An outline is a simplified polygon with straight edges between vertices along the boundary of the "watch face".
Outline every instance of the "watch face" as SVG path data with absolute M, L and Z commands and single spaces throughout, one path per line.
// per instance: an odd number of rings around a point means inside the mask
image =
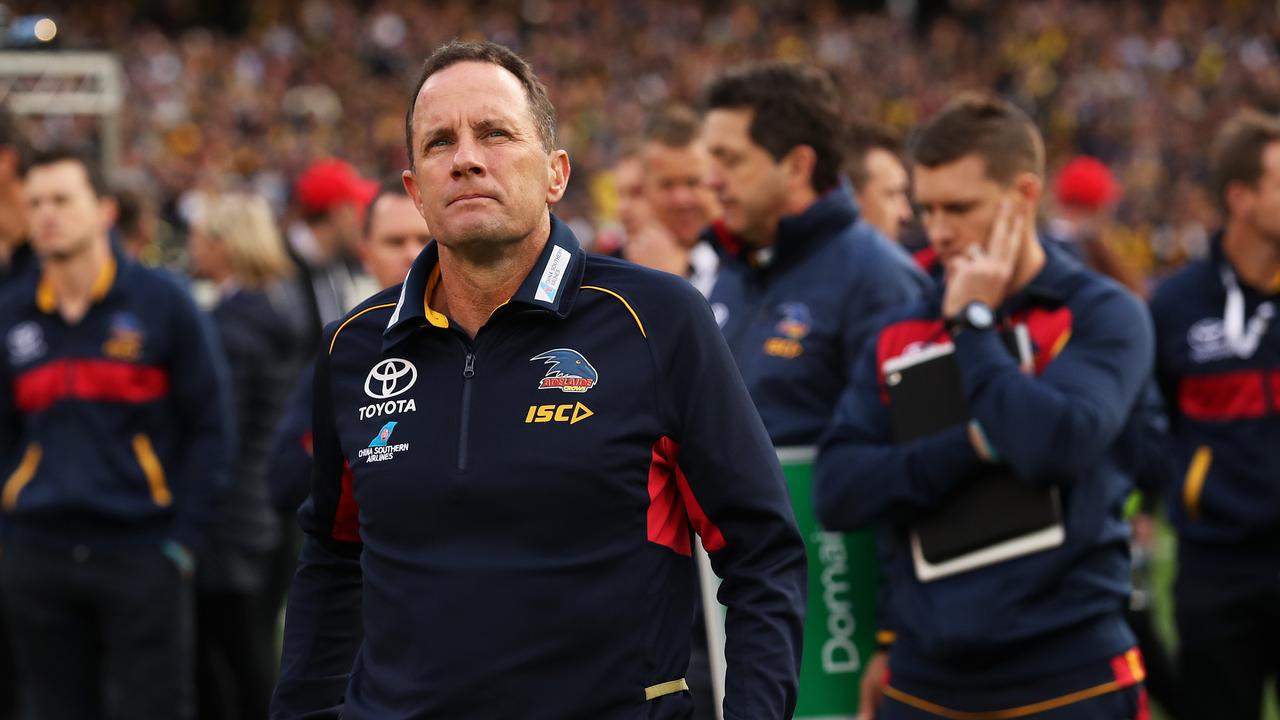
M 975 302 L 967 306 L 965 310 L 966 318 L 969 325 L 976 329 L 985 329 L 991 327 L 994 321 L 994 316 L 992 310 L 984 304 Z

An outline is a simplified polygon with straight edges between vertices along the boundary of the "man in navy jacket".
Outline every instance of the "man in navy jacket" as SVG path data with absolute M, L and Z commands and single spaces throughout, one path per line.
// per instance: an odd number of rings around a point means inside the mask
M 1280 385 L 1280 328 L 1274 320 L 1280 295 L 1280 121 L 1251 110 L 1238 115 L 1223 128 L 1213 147 L 1214 187 L 1227 219 L 1223 231 L 1212 239 L 1210 256 L 1187 266 L 1161 283 L 1151 303 L 1157 338 L 1157 376 L 1170 416 L 1177 466 L 1182 476 L 1168 505 L 1179 534 L 1179 572 L 1175 590 L 1182 684 L 1189 717 L 1259 718 L 1266 679 L 1277 677 L 1276 633 L 1280 631 Z
M 1153 331 L 1138 299 L 1035 238 L 1034 211 L 1042 188 L 1043 152 L 1038 133 L 1023 113 L 996 98 L 964 95 L 921 129 L 914 150 L 916 199 L 929 240 L 946 268 L 945 288 L 925 301 L 892 317 L 865 350 L 818 459 L 817 510 L 829 528 L 852 529 L 881 523 L 890 539 L 888 576 L 897 636 L 890 655 L 891 680 L 879 718 L 1032 717 L 1055 710 L 1054 718 L 1143 717 L 1142 664 L 1121 612 L 1128 593 L 1127 527 L 1121 515 L 1136 463 L 1131 418 L 1139 393 L 1150 374 Z M 1023 482 L 1059 486 L 1066 541 L 1056 547 L 926 583 L 915 576 L 907 529 L 995 464 L 1006 464 Z M 884 361 L 953 341 L 971 422 L 900 444 L 891 436 Z M 1024 373 L 999 336 L 1000 325 L 1025 322 L 1031 339 L 1034 372 Z
M 184 289 L 164 274 L 139 266 L 113 250 L 107 236 L 114 209 L 89 161 L 56 151 L 36 158 L 25 173 L 32 243 L 39 257 L 39 273 L 28 273 L 5 288 L 0 307 L 0 473 L 3 477 L 4 551 L 0 564 L 0 583 L 26 703 L 37 718 L 106 717 L 189 718 L 190 712 L 193 553 L 204 543 L 222 494 L 233 441 L 225 364 L 207 324 Z
M 828 76 L 818 69 L 789 63 L 767 62 L 741 67 L 716 79 L 706 92 L 703 136 L 713 158 L 711 182 L 723 207 L 723 219 L 706 232 L 722 252 L 721 272 L 709 299 L 774 445 L 814 445 L 826 426 L 854 359 L 869 336 L 877 314 L 911 303 L 929 283 L 904 252 L 860 219 L 849 189 L 840 179 L 844 147 L 837 92 Z
M 452 42 L 427 59 L 406 123 L 412 166 L 404 181 L 435 236 L 400 287 L 379 293 L 329 329 L 316 372 L 314 436 L 316 479 L 299 518 L 308 536 L 289 602 L 282 673 L 271 717 L 365 720 L 499 718 L 687 719 L 691 709 L 685 681 L 693 598 L 691 547 L 694 528 L 724 581 L 719 596 L 728 608 L 726 719 L 788 718 L 795 706 L 805 582 L 804 552 L 768 440 L 705 303 L 685 280 L 583 252 L 569 229 L 549 214 L 569 180 L 568 155 L 554 147 L 554 109 L 527 63 L 498 44 Z

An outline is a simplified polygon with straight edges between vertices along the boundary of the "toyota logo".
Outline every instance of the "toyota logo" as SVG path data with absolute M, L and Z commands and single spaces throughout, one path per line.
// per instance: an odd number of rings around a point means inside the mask
M 372 368 L 366 379 L 364 388 L 367 395 L 376 399 L 387 399 L 403 393 L 410 389 L 416 381 L 417 372 L 415 366 L 407 360 L 396 358 L 390 358 L 380 362 Z

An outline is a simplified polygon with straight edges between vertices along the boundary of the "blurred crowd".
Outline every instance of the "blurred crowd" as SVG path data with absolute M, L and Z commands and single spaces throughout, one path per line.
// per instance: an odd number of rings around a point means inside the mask
M 625 140 L 637 136 L 645 111 L 667 100 L 692 102 L 715 71 L 747 59 L 777 57 L 809 61 L 831 70 L 846 95 L 849 116 L 903 133 L 962 89 L 992 88 L 1013 99 L 1045 129 L 1051 171 L 1077 152 L 1099 157 L 1112 168 L 1125 188 L 1111 242 L 1149 273 L 1202 254 L 1215 211 L 1203 189 L 1203 142 L 1230 112 L 1244 105 L 1274 110 L 1280 93 L 1274 4 L 1241 2 L 1004 2 L 965 0 L 927 23 L 911 10 L 917 3 L 887 2 L 887 12 L 851 12 L 834 1 L 717 3 L 532 0 L 484 3 L 448 2 L 309 0 L 255 4 L 229 23 L 244 29 L 229 33 L 207 26 L 163 28 L 129 2 L 78 3 L 59 15 L 61 47 L 107 49 L 120 53 L 128 78 L 121 177 L 173 223 L 181 223 L 186 193 L 228 184 L 253 186 L 286 212 L 291 179 L 315 159 L 337 154 L 351 161 L 367 176 L 394 174 L 404 166 L 403 117 L 406 90 L 426 52 L 450 37 L 493 39 L 528 57 L 558 103 L 562 144 L 570 151 L 579 178 L 558 210 L 581 232 L 607 225 L 615 216 L 616 198 L 607 173 Z M 73 127 L 56 118 L 31 128 L 37 142 Z

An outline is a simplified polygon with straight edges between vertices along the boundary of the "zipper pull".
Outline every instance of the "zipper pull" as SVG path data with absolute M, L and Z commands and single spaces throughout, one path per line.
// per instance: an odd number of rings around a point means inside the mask
M 465 366 L 463 372 L 463 377 L 466 379 L 471 379 L 474 375 L 474 360 L 475 358 L 474 353 L 468 352 L 466 357 Z

